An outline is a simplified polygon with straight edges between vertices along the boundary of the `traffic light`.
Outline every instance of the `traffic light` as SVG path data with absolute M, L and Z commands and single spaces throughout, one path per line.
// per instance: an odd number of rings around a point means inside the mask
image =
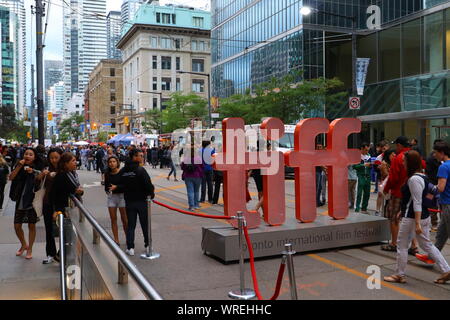
M 93 123 L 92 128 L 92 130 L 97 130 L 97 124 L 95 123 Z
M 128 117 L 124 117 L 124 123 L 127 127 L 129 124 L 129 118 Z
M 27 134 L 27 138 L 31 139 L 31 132 L 28 131 Z
M 53 120 L 53 116 L 52 112 L 48 112 L 48 116 L 47 117 L 48 121 L 52 121 Z

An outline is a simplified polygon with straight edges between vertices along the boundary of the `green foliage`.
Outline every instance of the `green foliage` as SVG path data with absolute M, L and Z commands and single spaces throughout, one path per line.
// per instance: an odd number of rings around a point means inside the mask
M 80 130 L 80 124 L 84 123 L 84 117 L 85 116 L 81 115 L 72 114 L 72 116 L 62 121 L 59 126 L 60 130 L 59 142 L 60 141 L 65 141 L 70 140 L 72 139 L 77 140 L 82 136 L 82 132 Z
M 260 123 L 262 118 L 269 117 L 278 117 L 286 123 L 294 123 L 304 118 L 319 114 L 324 108 L 324 102 L 327 107 L 341 100 L 348 95 L 344 90 L 344 84 L 338 78 L 330 79 L 326 79 L 322 78 L 310 80 L 301 80 L 302 76 L 298 71 L 279 79 L 275 78 L 256 87 L 255 91 L 252 95 L 249 90 L 244 94 L 237 94 L 221 101 L 220 113 L 222 118 L 233 117 L 241 117 L 248 123 Z
M 99 132 L 97 136 L 97 142 L 101 142 L 106 143 L 108 139 L 108 133 L 104 131 L 100 132 Z
M 0 106 L 0 137 L 8 140 L 12 140 L 17 141 L 21 143 L 27 143 L 28 141 L 27 133 L 30 129 L 29 127 L 25 127 L 22 121 L 17 121 L 15 114 L 14 108 L 9 106 Z
M 152 131 L 157 131 L 158 133 L 162 132 L 162 113 L 160 110 L 156 109 L 151 109 L 153 110 L 147 110 L 145 113 L 145 121 L 141 123 L 144 129 L 144 133 L 152 133 Z
M 167 108 L 162 112 L 163 130 L 165 132 L 172 132 L 177 129 L 189 127 L 191 119 L 200 119 L 205 120 L 208 113 L 207 108 L 207 100 L 202 98 L 197 95 L 192 93 L 190 94 L 184 95 L 180 93 L 175 93 L 171 95 L 171 100 L 166 103 Z

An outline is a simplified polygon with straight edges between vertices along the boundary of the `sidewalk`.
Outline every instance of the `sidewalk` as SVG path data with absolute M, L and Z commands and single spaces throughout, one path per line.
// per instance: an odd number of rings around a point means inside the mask
M 10 183 L 8 183 L 5 193 L 5 208 L 0 215 L 0 300 L 50 300 L 59 299 L 60 295 L 59 290 L 59 264 L 43 265 L 42 261 L 45 256 L 45 230 L 43 219 L 36 225 L 37 232 L 36 239 L 33 249 L 33 260 L 25 260 L 25 252 L 22 257 L 16 257 L 15 253 L 20 247 L 20 243 L 15 233 L 13 224 L 15 203 L 9 199 L 9 187 Z M 25 236 L 28 240 L 28 225 L 23 225 Z

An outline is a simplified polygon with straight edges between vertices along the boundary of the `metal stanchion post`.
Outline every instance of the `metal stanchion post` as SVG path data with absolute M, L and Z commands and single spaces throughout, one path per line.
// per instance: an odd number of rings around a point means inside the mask
M 245 282 L 244 259 L 244 230 L 243 230 L 245 223 L 245 219 L 242 211 L 237 212 L 238 226 L 238 231 L 239 237 L 238 237 L 240 252 L 240 259 L 239 263 L 240 267 L 240 289 L 232 291 L 228 293 L 229 298 L 236 300 L 250 300 L 256 297 L 254 290 L 245 288 Z
M 67 300 L 66 291 L 66 282 L 65 261 L 65 247 L 64 226 L 64 215 L 59 213 L 58 218 L 60 235 L 59 239 L 60 253 L 60 271 L 61 293 L 61 300 Z
M 292 300 L 298 300 L 297 291 L 296 281 L 295 276 L 293 260 L 293 256 L 297 253 L 293 250 L 292 245 L 292 244 L 285 244 L 285 249 L 287 250 L 282 253 L 286 256 L 287 262 L 288 272 L 290 285 L 291 297 Z
M 151 260 L 160 258 L 160 254 L 153 251 L 152 242 L 152 236 L 151 217 L 151 204 L 152 202 L 149 198 L 148 203 L 148 228 L 149 242 L 147 247 L 146 248 L 146 253 L 141 255 L 140 258 L 142 259 Z

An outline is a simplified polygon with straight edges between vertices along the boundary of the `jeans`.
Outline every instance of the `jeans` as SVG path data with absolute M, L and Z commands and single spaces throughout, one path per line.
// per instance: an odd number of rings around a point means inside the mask
M 0 182 L 0 209 L 4 208 L 3 207 L 4 198 L 4 194 L 6 183 Z
M 219 199 L 220 191 L 221 184 L 223 183 L 223 176 L 215 173 L 214 176 L 214 191 L 213 200 L 213 204 L 217 204 Z
M 92 165 L 92 169 L 95 170 L 96 170 L 96 164 L 95 166 L 96 162 L 93 160 L 88 160 L 87 167 L 88 171 L 91 171 L 91 167 Z
M 326 197 L 327 187 L 326 189 L 327 181 L 327 174 L 324 172 L 322 172 L 321 181 L 321 201 L 322 203 L 326 203 Z
M 353 208 L 355 204 L 355 194 L 357 182 L 357 180 L 348 180 L 348 185 L 349 203 L 349 207 L 351 207 Z
M 442 206 L 441 204 L 441 218 L 439 223 L 438 230 L 436 236 L 436 240 L 435 245 L 441 252 L 449 237 L 450 233 L 450 205 L 443 204 Z
M 320 196 L 321 198 L 322 188 L 322 172 L 316 172 L 316 203 L 318 207 L 321 203 Z
M 201 188 L 201 193 L 200 202 L 204 202 L 206 198 L 206 187 L 208 190 L 208 201 L 211 202 L 213 201 L 213 181 L 212 183 L 213 176 L 213 172 L 212 170 L 210 171 L 205 171 L 202 179 Z
M 413 239 L 416 238 L 420 247 L 427 253 L 429 257 L 435 261 L 438 269 L 441 273 L 446 273 L 450 271 L 450 267 L 441 253 L 432 243 L 429 238 L 429 235 L 431 227 L 431 219 L 429 218 L 421 220 L 422 235 L 417 235 L 415 231 L 415 219 L 407 218 L 406 217 L 401 220 L 398 236 L 397 245 L 397 266 L 396 275 L 405 276 L 406 272 L 406 267 L 408 260 L 408 249 Z
M 188 199 L 189 207 L 190 209 L 195 208 L 199 208 L 199 194 L 202 178 L 198 177 L 200 178 L 185 178 L 185 182 L 187 190 Z
M 172 174 L 173 173 L 176 180 L 176 168 L 173 162 L 174 161 L 170 161 L 169 165 L 171 169 L 171 170 L 168 175 L 169 178 Z
M 148 226 L 148 205 L 146 199 L 141 201 L 134 201 L 126 203 L 126 210 L 128 221 L 128 227 L 126 236 L 127 246 L 128 249 L 134 249 L 135 245 L 134 241 L 135 239 L 135 230 L 137 222 L 137 216 L 139 219 L 143 234 L 144 238 L 145 247 L 147 247 L 149 243 Z
M 46 255 L 49 257 L 55 257 L 57 253 L 56 250 L 56 246 L 53 231 L 53 214 L 54 210 L 52 205 L 44 203 L 43 206 L 43 214 L 45 227 L 46 239 Z

